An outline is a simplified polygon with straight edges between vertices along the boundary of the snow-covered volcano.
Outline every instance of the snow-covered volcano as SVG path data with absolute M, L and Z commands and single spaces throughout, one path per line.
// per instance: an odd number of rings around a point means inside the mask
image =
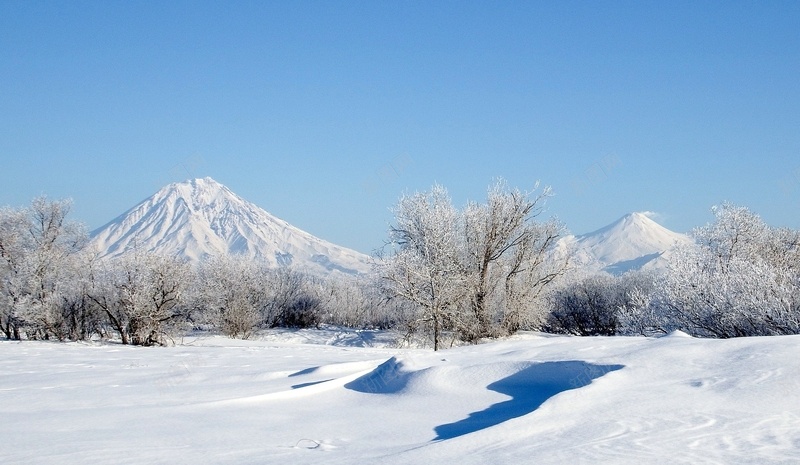
M 564 239 L 564 244 L 572 247 L 575 252 L 575 263 L 580 266 L 602 269 L 613 274 L 621 274 L 630 270 L 646 268 L 657 268 L 664 265 L 664 256 L 677 245 L 692 243 L 691 239 L 686 235 L 674 232 L 658 224 L 645 213 L 630 213 L 609 225 L 591 233 L 577 236 L 570 236 Z
M 231 190 L 209 177 L 169 185 L 109 223 L 92 233 L 92 243 L 103 257 L 117 257 L 137 248 L 181 257 L 196 263 L 208 257 L 226 254 L 239 254 L 267 261 L 276 266 L 290 266 L 319 274 L 338 272 L 350 274 L 364 273 L 369 270 L 369 258 L 365 255 L 320 239 L 295 227 L 236 195 Z

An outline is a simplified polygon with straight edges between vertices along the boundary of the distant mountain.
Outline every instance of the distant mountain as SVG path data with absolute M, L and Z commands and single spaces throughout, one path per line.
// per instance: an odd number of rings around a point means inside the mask
M 575 252 L 574 261 L 577 265 L 606 271 L 613 274 L 621 274 L 629 270 L 659 268 L 666 265 L 665 255 L 677 245 L 693 242 L 688 236 L 671 231 L 655 222 L 646 213 L 630 213 L 609 225 L 591 233 L 577 236 L 569 236 L 563 239 L 562 246 L 571 247 Z
M 231 190 L 209 177 L 184 182 L 170 184 L 117 218 L 92 233 L 92 244 L 103 257 L 118 257 L 136 248 L 178 256 L 195 263 L 209 257 L 225 254 L 239 254 L 267 261 L 275 266 L 290 266 L 320 275 L 335 273 L 356 274 L 369 272 L 369 256 L 325 241 L 295 227 L 236 195 Z

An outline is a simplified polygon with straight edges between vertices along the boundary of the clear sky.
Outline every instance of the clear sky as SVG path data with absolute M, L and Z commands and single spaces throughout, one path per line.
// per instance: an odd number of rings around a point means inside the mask
M 436 182 L 448 188 L 456 204 L 481 199 L 496 176 L 521 189 L 531 189 L 538 179 L 555 190 L 546 215 L 556 215 L 576 234 L 597 229 L 632 211 L 654 211 L 664 226 L 683 233 L 710 220 L 709 207 L 725 200 L 750 207 L 772 225 L 800 228 L 800 2 L 632 2 L 262 1 L 59 1 L 53 2 L 0 0 L 0 205 L 23 206 L 39 194 L 74 200 L 73 216 L 94 230 L 169 183 L 208 175 L 273 214 L 324 239 L 368 253 L 384 242 L 391 207 L 403 193 L 427 190 Z

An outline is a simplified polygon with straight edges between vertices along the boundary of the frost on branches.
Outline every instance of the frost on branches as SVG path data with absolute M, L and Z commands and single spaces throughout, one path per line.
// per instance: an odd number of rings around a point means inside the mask
M 480 338 L 510 334 L 540 318 L 537 298 L 546 287 L 566 270 L 567 259 L 554 252 L 555 241 L 565 232 L 563 225 L 553 220 L 539 223 L 533 220 L 541 213 L 545 201 L 550 195 L 549 189 L 545 189 L 535 196 L 510 189 L 502 180 L 490 187 L 486 204 L 471 203 L 461 210 L 455 208 L 445 188 L 437 185 L 427 192 L 402 197 L 394 210 L 396 223 L 391 227 L 389 243 L 392 250 L 378 262 L 377 270 L 385 290 L 391 298 L 398 298 L 411 304 L 418 310 L 416 316 L 407 322 L 409 331 L 426 330 L 432 335 L 434 350 L 442 347 L 444 332 L 466 341 L 476 341 Z
M 64 339 L 80 337 L 88 331 L 85 303 L 79 294 L 83 281 L 80 265 L 87 260 L 80 253 L 88 238 L 85 230 L 81 225 L 66 220 L 72 203 L 67 200 L 51 201 L 44 197 L 37 197 L 29 208 L 13 209 L 7 207 L 0 209 L 0 329 L 7 338 L 20 340 L 23 334 L 32 339 Z
M 658 279 L 653 303 L 658 311 L 676 327 L 696 336 L 724 338 L 746 336 L 792 334 L 800 333 L 800 232 L 787 229 L 769 227 L 756 215 L 744 207 L 725 204 L 713 209 L 716 221 L 695 231 L 696 247 L 686 248 L 672 261 L 669 271 Z

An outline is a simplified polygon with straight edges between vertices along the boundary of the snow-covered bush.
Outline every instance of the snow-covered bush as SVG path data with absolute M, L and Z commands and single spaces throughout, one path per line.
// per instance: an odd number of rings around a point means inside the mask
M 652 279 L 649 273 L 638 271 L 631 271 L 621 276 L 614 276 L 604 272 L 597 272 L 573 278 L 548 295 L 549 307 L 548 318 L 542 329 L 551 332 L 584 336 L 630 334 L 652 334 L 654 323 L 647 313 L 652 287 Z
M 333 276 L 323 282 L 323 311 L 321 317 L 323 323 L 338 326 L 367 329 L 387 329 L 397 326 L 403 319 L 401 310 L 397 309 L 393 302 L 387 300 L 377 287 L 372 278 L 359 276 Z
M 714 208 L 715 222 L 694 231 L 697 247 L 686 247 L 672 260 L 669 271 L 657 280 L 653 302 L 654 311 L 676 327 L 692 335 L 721 338 L 762 335 L 795 334 L 800 333 L 800 234 L 796 231 L 771 228 L 746 208 L 727 204 Z
M 564 333 L 582 336 L 605 335 L 616 335 L 619 325 L 618 312 L 624 305 L 623 296 L 619 291 L 615 277 L 604 273 L 596 273 L 551 293 L 551 311 L 545 327 L 549 332 Z
M 322 315 L 324 287 L 319 279 L 307 274 L 287 268 L 279 268 L 271 273 L 271 282 L 269 311 L 270 315 L 266 324 L 271 327 L 293 327 L 297 328 L 318 327 L 322 321 Z
M 264 263 L 241 256 L 221 256 L 209 259 L 199 266 L 194 283 L 194 306 L 198 311 L 194 318 L 196 322 L 209 324 L 218 329 L 224 334 L 231 337 L 247 339 L 270 319 L 271 283 L 270 276 L 272 272 Z

